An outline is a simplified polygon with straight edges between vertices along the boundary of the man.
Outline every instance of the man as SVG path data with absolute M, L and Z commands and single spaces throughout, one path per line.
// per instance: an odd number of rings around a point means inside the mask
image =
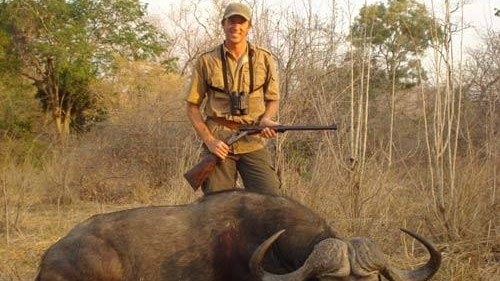
M 251 191 L 275 194 L 279 192 L 279 182 L 272 166 L 269 152 L 265 149 L 265 139 L 275 137 L 278 133 L 269 127 L 279 124 L 274 121 L 277 113 L 279 96 L 278 79 L 273 58 L 269 52 L 248 42 L 247 35 L 251 28 L 251 10 L 242 3 L 230 3 L 226 8 L 221 22 L 225 36 L 224 42 L 210 51 L 201 55 L 196 64 L 187 97 L 187 115 L 192 125 L 204 144 L 205 152 L 210 152 L 221 158 L 214 172 L 202 186 L 202 190 L 206 194 L 211 192 L 235 188 L 238 171 L 242 179 L 245 188 Z M 266 127 L 259 135 L 247 136 L 229 147 L 224 141 L 242 125 L 258 125 Z M 203 119 L 200 106 L 205 101 L 204 114 L 207 118 Z

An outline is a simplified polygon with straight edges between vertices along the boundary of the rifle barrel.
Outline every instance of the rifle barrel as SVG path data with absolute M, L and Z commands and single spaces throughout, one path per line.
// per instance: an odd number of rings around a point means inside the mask
M 273 126 L 269 127 L 277 131 L 278 132 L 293 131 L 314 130 L 337 130 L 337 125 L 335 124 L 331 124 L 333 125 L 326 125 L 328 126 L 320 125 L 296 125 L 292 126 L 282 125 Z M 266 127 L 260 126 L 245 126 L 238 129 L 241 131 L 248 131 L 250 135 L 252 133 L 257 133 Z

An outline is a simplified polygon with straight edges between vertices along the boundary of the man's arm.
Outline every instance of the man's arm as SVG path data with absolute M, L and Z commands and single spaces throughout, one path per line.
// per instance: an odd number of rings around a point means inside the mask
M 187 102 L 186 111 L 188 117 L 193 127 L 198 135 L 202 140 L 209 150 L 212 153 L 221 159 L 225 159 L 229 152 L 229 146 L 222 141 L 214 137 L 212 133 L 204 121 L 198 105 L 193 103 Z
M 279 80 L 277 71 L 276 64 L 271 53 L 266 51 L 266 64 L 268 72 L 266 80 L 267 85 L 264 89 L 265 111 L 260 120 L 259 125 L 263 127 L 274 126 L 281 125 L 275 121 L 278 113 L 280 93 L 279 95 Z M 276 137 L 278 133 L 274 130 L 269 128 L 265 128 L 260 134 L 261 137 L 268 138 Z
M 266 102 L 266 109 L 259 123 L 259 126 L 267 127 L 270 126 L 275 126 L 280 124 L 276 121 L 272 121 L 276 118 L 277 114 L 279 105 L 279 101 L 277 100 L 269 100 L 267 101 Z M 274 130 L 269 128 L 266 128 L 261 131 L 260 136 L 265 138 L 269 138 L 276 137 L 278 133 Z

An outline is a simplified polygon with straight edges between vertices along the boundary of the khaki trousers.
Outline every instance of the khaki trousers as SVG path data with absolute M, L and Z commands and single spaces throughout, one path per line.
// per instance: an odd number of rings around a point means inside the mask
M 202 185 L 202 191 L 206 194 L 218 191 L 235 189 L 238 176 L 238 171 L 243 182 L 244 188 L 250 191 L 269 194 L 279 194 L 280 183 L 277 177 L 275 170 L 271 164 L 270 153 L 264 148 L 259 150 L 242 154 L 229 154 L 224 161 L 218 162 L 214 172 Z

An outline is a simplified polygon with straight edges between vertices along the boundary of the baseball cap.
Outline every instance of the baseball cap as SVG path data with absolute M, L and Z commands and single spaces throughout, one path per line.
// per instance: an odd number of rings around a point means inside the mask
M 244 17 L 247 21 L 251 21 L 251 11 L 249 7 L 244 4 L 235 2 L 234 2 L 227 5 L 224 12 L 223 19 L 224 20 L 232 16 L 238 15 Z

